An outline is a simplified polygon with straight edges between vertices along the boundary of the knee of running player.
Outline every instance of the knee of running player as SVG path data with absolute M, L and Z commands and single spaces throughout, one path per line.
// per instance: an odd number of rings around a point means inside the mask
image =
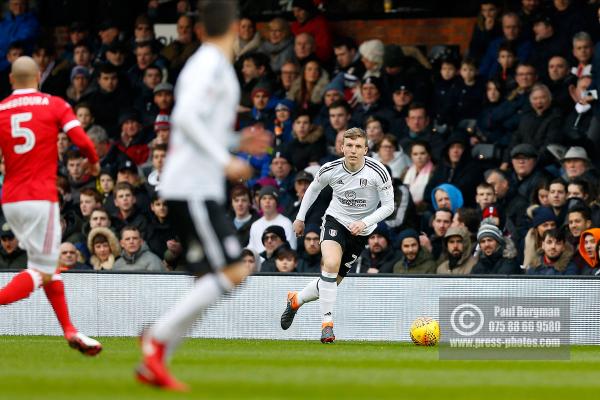
M 335 255 L 329 255 L 323 254 L 321 264 L 321 268 L 323 272 L 336 273 L 340 272 L 339 271 L 341 259 Z

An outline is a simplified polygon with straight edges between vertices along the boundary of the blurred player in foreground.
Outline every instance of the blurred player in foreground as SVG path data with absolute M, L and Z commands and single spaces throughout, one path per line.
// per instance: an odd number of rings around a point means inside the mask
M 10 79 L 14 92 L 0 103 L 0 145 L 5 161 L 6 173 L 2 194 L 2 208 L 6 219 L 22 248 L 27 251 L 28 261 L 27 269 L 17 274 L 0 292 L 0 305 L 7 305 L 27 297 L 41 285 L 54 310 L 69 345 L 87 355 L 96 355 L 102 350 L 101 344 L 77 331 L 71 322 L 65 297 L 63 281 L 58 269 L 59 249 L 61 238 L 60 218 L 56 184 L 58 155 L 57 144 L 59 131 L 64 131 L 87 158 L 89 165 L 89 174 L 98 175 L 100 168 L 94 146 L 80 125 L 69 105 L 60 98 L 39 92 L 40 72 L 36 63 L 29 57 L 20 57 L 12 64 Z
M 182 243 L 187 250 L 186 258 L 188 271 L 201 276 L 187 295 L 142 335 L 143 360 L 136 372 L 137 379 L 144 383 L 175 391 L 187 390 L 186 386 L 171 376 L 166 366 L 166 359 L 199 317 L 200 313 L 244 280 L 248 274 L 248 270 L 241 261 L 241 248 L 231 221 L 227 219 L 224 204 L 226 200 L 225 178 L 235 181 L 251 177 L 252 169 L 246 162 L 231 155 L 229 151 L 236 137 L 240 139 L 237 149 L 252 154 L 264 154 L 272 137 L 264 130 L 250 128 L 237 135 L 232 131 L 240 98 L 240 89 L 232 64 L 234 40 L 237 34 L 237 2 L 228 0 L 200 1 L 198 9 L 204 32 L 202 46 L 188 61 L 178 79 L 176 90 L 177 102 L 173 112 L 173 130 L 159 189 L 162 198 L 166 199 L 174 220 L 180 222 L 178 229 Z
M 368 241 L 368 236 L 376 229 L 377 223 L 388 217 L 394 210 L 394 197 L 391 177 L 384 165 L 365 155 L 368 151 L 366 132 L 359 128 L 351 128 L 344 133 L 343 144 L 344 157 L 323 165 L 308 188 L 302 202 L 296 219 L 293 225 L 296 235 L 302 236 L 304 232 L 304 219 L 307 212 L 323 188 L 329 185 L 333 190 L 332 200 L 326 211 L 321 231 L 322 272 L 321 277 L 312 281 L 300 292 L 289 292 L 286 308 L 281 317 L 281 327 L 285 330 L 291 326 L 295 315 L 302 304 L 319 299 L 322 318 L 321 343 L 330 343 L 335 341 L 333 330 L 333 311 L 337 294 L 337 287 L 360 255 Z

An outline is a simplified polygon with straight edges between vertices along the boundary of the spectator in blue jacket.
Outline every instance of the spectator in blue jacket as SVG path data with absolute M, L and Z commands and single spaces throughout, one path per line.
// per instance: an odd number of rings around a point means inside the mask
M 0 71 L 4 70 L 10 66 L 6 56 L 10 45 L 15 42 L 20 41 L 24 43 L 26 48 L 26 52 L 30 53 L 32 49 L 38 33 L 39 25 L 38 19 L 33 12 L 28 11 L 28 0 L 8 0 L 8 9 L 0 22 Z

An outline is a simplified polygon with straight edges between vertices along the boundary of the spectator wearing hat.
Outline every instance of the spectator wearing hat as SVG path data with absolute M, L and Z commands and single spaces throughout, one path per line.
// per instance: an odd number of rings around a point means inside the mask
M 357 77 L 363 79 L 370 77 L 374 77 L 381 78 L 382 72 L 385 48 L 383 42 L 377 38 L 363 42 L 359 47 L 359 53 L 361 56 L 361 60 L 366 70 L 362 77 Z
M 463 132 L 456 130 L 449 137 L 444 148 L 442 160 L 438 163 L 425 191 L 425 196 L 429 196 L 433 188 L 445 183 L 453 185 L 459 190 L 467 207 L 471 207 L 475 205 L 474 203 L 477 184 L 483 180 L 483 175 L 481 170 L 471 158 L 469 143 L 467 135 Z M 452 206 L 454 213 L 458 207 Z
M 0 232 L 0 269 L 25 269 L 27 266 L 27 255 L 26 251 L 20 248 L 18 244 L 18 239 L 16 238 L 9 225 L 5 221 L 2 225 Z
M 177 33 L 177 37 L 169 44 L 162 49 L 160 53 L 169 63 L 170 67 L 170 81 L 175 82 L 179 74 L 185 63 L 200 45 L 195 39 L 193 32 L 194 20 L 192 16 L 186 14 L 182 14 L 177 19 L 176 27 Z
M 137 166 L 141 165 L 147 161 L 150 151 L 146 141 L 145 135 L 142 131 L 142 125 L 138 113 L 133 110 L 126 110 L 119 117 L 119 123 L 121 130 L 120 139 L 114 143 L 119 150 L 126 154 Z
M 386 102 L 390 102 L 392 93 L 391 89 L 395 87 L 397 81 L 404 82 L 411 82 L 413 96 L 416 100 L 421 102 L 430 103 L 430 97 L 432 89 L 431 78 L 431 66 L 429 62 L 417 47 L 413 46 L 400 46 L 393 44 L 385 45 L 383 64 L 382 78 L 384 90 L 383 95 Z
M 579 261 L 580 261 L 579 268 L 580 275 L 592 275 L 596 276 L 600 275 L 600 268 L 598 268 L 599 263 L 598 250 L 598 244 L 600 240 L 600 228 L 592 228 L 583 232 L 580 237 L 580 241 L 578 245 Z
M 392 104 L 390 120 L 389 121 L 390 125 L 389 132 L 399 138 L 403 137 L 406 133 L 408 129 L 406 122 L 409 108 L 413 101 L 414 97 L 414 91 L 412 83 L 398 78 L 391 85 L 391 93 Z
M 568 54 L 568 40 L 564 37 L 556 33 L 552 19 L 549 15 L 543 13 L 539 13 L 531 19 L 534 36 L 533 46 L 529 62 L 539 71 L 543 78 L 547 78 L 547 69 L 548 63 L 553 56 L 560 54 L 564 55 Z
M 115 181 L 115 185 L 122 182 L 128 183 L 132 187 L 133 193 L 136 199 L 136 205 L 144 214 L 150 210 L 150 195 L 154 193 L 148 191 L 140 175 L 140 167 L 130 160 L 125 161 L 117 167 L 117 173 Z M 110 206 L 106 207 L 114 214 L 115 209 Z
M 334 76 L 341 74 L 348 74 L 359 78 L 365 75 L 366 70 L 364 65 L 361 60 L 361 54 L 360 54 L 355 40 L 349 37 L 339 37 L 334 40 L 333 44 L 333 48 L 336 60 L 334 71 Z
M 594 185 L 597 185 L 600 180 L 600 175 L 597 170 L 593 167 L 586 151 L 583 147 L 577 146 L 573 146 L 568 149 L 561 160 L 562 166 L 561 177 L 567 181 L 571 181 L 575 179 L 581 178 L 585 179 Z
M 261 241 L 265 249 L 260 254 L 260 272 L 277 272 L 275 264 L 275 253 L 278 249 L 283 247 L 290 248 L 285 236 L 285 231 L 280 225 L 269 225 L 264 231 L 261 236 Z
M 239 29 L 238 34 L 234 41 L 233 48 L 235 60 L 237 60 L 244 55 L 257 51 L 262 43 L 262 39 L 260 33 L 257 31 L 255 21 L 248 17 L 241 17 L 239 20 Z
M 291 221 L 295 220 L 301 204 L 303 198 L 309 185 L 314 179 L 313 175 L 309 173 L 304 170 L 302 170 L 295 174 L 294 181 L 294 189 L 295 201 L 289 203 L 284 212 L 284 215 L 290 219 Z
M 363 251 L 360 256 L 357 266 L 356 273 L 391 273 L 395 264 L 399 261 L 400 255 L 398 251 L 393 248 L 389 230 L 385 222 L 379 222 L 375 230 L 369 235 L 367 247 Z
M 384 100 L 382 97 L 382 82 L 380 78 L 374 76 L 370 76 L 362 80 L 360 91 L 362 99 L 354 109 L 352 119 L 359 125 L 364 127 L 368 117 L 372 115 L 380 117 L 388 123 L 392 119 L 393 115 L 392 111 L 385 106 Z
M 532 144 L 519 144 L 510 151 L 512 167 L 512 171 L 509 180 L 510 188 L 509 197 L 512 197 L 505 207 L 507 211 L 507 217 L 517 228 L 512 233 L 517 237 L 517 241 L 524 236 L 527 229 L 526 212 L 534 188 L 538 185 L 539 181 L 546 178 L 545 174 L 537 168 L 537 157 L 538 153 L 536 149 Z M 503 196 L 499 196 L 499 201 L 502 197 Z M 511 192 L 514 191 L 514 196 Z
M 453 214 L 464 205 L 464 199 L 461 191 L 456 186 L 446 183 L 444 183 L 435 187 L 431 191 L 431 199 L 432 209 L 436 211 L 440 209 L 447 209 Z
M 431 254 L 424 247 L 420 245 L 419 238 L 419 234 L 413 229 L 407 229 L 399 233 L 400 253 L 400 260 L 396 262 L 393 266 L 392 272 L 395 274 L 434 274 L 436 270 L 436 264 Z
M 149 147 L 153 148 L 157 145 L 168 145 L 171 131 L 170 115 L 164 112 L 159 112 L 155 119 L 153 127 L 155 136 L 155 138 L 150 142 Z
M 11 66 L 6 57 L 9 48 L 11 44 L 17 41 L 21 41 L 25 45 L 27 52 L 31 51 L 34 43 L 38 36 L 39 24 L 38 20 L 35 14 L 28 9 L 29 0 L 22 0 L 18 1 L 12 1 L 8 2 L 8 8 L 0 21 L 0 72 Z
M 530 143 L 535 149 L 540 149 L 539 162 L 545 165 L 550 161 L 548 152 L 546 149 L 549 144 L 561 144 L 562 140 L 562 118 L 559 110 L 553 107 L 551 94 L 547 86 L 540 84 L 536 84 L 531 90 L 529 96 L 529 100 L 532 110 L 522 114 L 517 131 L 513 134 L 508 149 L 512 149 L 519 144 Z
M 279 213 L 277 208 L 279 196 L 278 190 L 272 186 L 264 186 L 259 193 L 259 204 L 260 212 L 264 215 L 253 223 L 250 229 L 250 235 L 248 248 L 260 254 L 265 249 L 262 240 L 263 233 L 268 226 L 275 225 L 284 228 L 285 236 L 291 247 L 295 250 L 297 242 L 292 226 L 292 222 L 287 218 Z
M 103 64 L 108 64 L 114 67 L 118 74 L 119 86 L 124 89 L 129 90 L 131 89 L 131 87 L 127 73 L 132 63 L 131 59 L 133 58 L 128 46 L 124 43 L 120 41 L 115 41 L 107 47 L 104 55 L 106 59 Z
M 323 130 L 320 126 L 313 124 L 311 115 L 306 111 L 300 111 L 295 117 L 293 122 L 292 131 L 294 138 L 289 144 L 285 146 L 282 150 L 290 155 L 291 163 L 296 170 L 301 170 L 312 164 L 315 164 L 326 155 L 326 142 L 323 134 Z
M 126 109 L 131 106 L 130 94 L 122 87 L 118 74 L 118 70 L 110 64 L 103 64 L 98 68 L 97 89 L 87 100 L 90 105 L 92 113 L 95 117 L 95 122 L 106 130 L 110 138 L 115 139 L 119 137 L 120 131 L 119 117 L 121 110 Z
M 477 264 L 478 258 L 473 252 L 473 247 L 468 229 L 464 227 L 450 227 L 447 231 L 444 237 L 444 245 L 445 261 L 438 265 L 436 272 L 438 274 L 465 275 L 470 274 L 473 267 Z
M 345 99 L 345 87 L 343 74 L 338 74 L 335 78 L 328 83 L 324 90 L 322 104 L 315 118 L 315 123 L 324 127 L 325 131 L 329 130 L 331 132 L 332 129 L 329 123 L 329 109 L 330 105 L 338 101 Z
M 231 189 L 230 200 L 232 212 L 230 216 L 236 229 L 236 234 L 242 246 L 248 246 L 250 231 L 251 226 L 259 217 L 255 210 L 253 209 L 251 195 L 249 189 L 243 185 L 237 185 Z
M 268 23 L 268 27 L 267 40 L 263 41 L 258 49 L 258 51 L 269 56 L 271 68 L 274 72 L 279 73 L 284 63 L 293 58 L 294 50 L 294 40 L 292 36 L 288 22 L 284 19 L 280 17 L 276 17 Z
M 272 97 L 272 92 L 271 85 L 265 81 L 259 81 L 252 90 L 250 96 L 252 106 L 250 111 L 239 115 L 239 123 L 242 128 L 259 123 L 266 129 L 272 131 L 274 126 L 274 111 L 273 109 L 275 101 Z
M 564 230 L 560 229 L 551 229 L 544 232 L 542 239 L 541 247 L 538 251 L 537 263 L 533 264 L 525 265 L 527 274 L 532 275 L 578 275 L 579 271 L 577 265 L 571 260 L 574 253 L 573 247 L 567 242 Z
M 286 209 L 292 203 L 295 196 L 294 183 L 295 183 L 294 176 L 294 169 L 292 162 L 291 154 L 284 151 L 276 151 L 270 163 L 268 175 L 272 176 L 275 181 L 275 186 L 279 189 L 278 194 L 279 195 L 278 204 L 282 209 Z
M 303 248 L 299 250 L 298 259 L 296 270 L 299 273 L 321 273 L 321 259 L 320 236 L 320 227 L 316 224 L 307 224 L 304 231 L 303 242 Z
M 62 58 L 72 60 L 73 58 L 74 47 L 78 44 L 83 42 L 87 43 L 90 47 L 91 51 L 91 55 L 93 58 L 95 54 L 95 50 L 92 46 L 92 41 L 90 37 L 90 30 L 88 24 L 80 21 L 79 18 L 72 19 L 74 22 L 71 23 L 68 28 L 68 40 L 63 51 Z M 41 10 L 42 14 L 40 15 L 47 15 Z
M 90 72 L 86 67 L 80 66 L 76 66 L 71 70 L 70 79 L 70 84 L 66 91 L 66 96 L 67 100 L 72 106 L 78 103 L 86 100 L 86 98 L 95 90 L 90 85 L 90 81 L 91 77 Z
M 303 33 L 308 33 L 314 38 L 315 46 L 315 53 L 319 60 L 324 63 L 328 63 L 331 59 L 333 54 L 332 39 L 332 35 L 328 21 L 322 13 L 317 8 L 312 0 L 293 0 L 292 5 L 292 9 L 295 20 L 291 25 L 291 31 L 296 37 Z
M 471 274 L 520 274 L 519 265 L 517 259 L 517 252 L 511 240 L 502 236 L 502 233 L 498 227 L 490 224 L 482 224 L 477 233 L 477 239 L 480 250 L 478 260 L 475 266 L 471 269 Z
M 294 102 L 288 99 L 282 99 L 277 101 L 275 108 L 275 118 L 273 124 L 273 131 L 275 135 L 275 140 L 274 147 L 277 148 L 292 141 L 293 138 L 292 133 L 292 124 L 293 122 L 292 117 L 294 109 Z
M 110 229 L 103 227 L 96 227 L 91 230 L 87 239 L 87 245 L 91 256 L 89 262 L 94 270 L 112 270 L 113 267 L 116 260 L 120 255 L 121 249 L 119 242 L 115 234 Z
M 553 211 L 550 207 L 533 207 L 528 210 L 528 215 L 531 219 L 532 223 L 532 227 L 528 231 L 524 239 L 523 261 L 523 265 L 528 266 L 535 266 L 539 265 L 539 255 L 538 253 L 541 248 L 544 233 L 550 229 L 554 229 L 558 227 L 556 217 Z

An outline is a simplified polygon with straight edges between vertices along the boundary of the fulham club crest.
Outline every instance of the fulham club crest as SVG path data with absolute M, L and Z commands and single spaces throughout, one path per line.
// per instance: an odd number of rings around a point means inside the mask
M 331 237 L 335 237 L 337 234 L 337 230 L 335 229 L 329 229 L 329 234 Z
M 360 186 L 364 188 L 365 187 L 367 186 L 367 179 L 360 179 Z

